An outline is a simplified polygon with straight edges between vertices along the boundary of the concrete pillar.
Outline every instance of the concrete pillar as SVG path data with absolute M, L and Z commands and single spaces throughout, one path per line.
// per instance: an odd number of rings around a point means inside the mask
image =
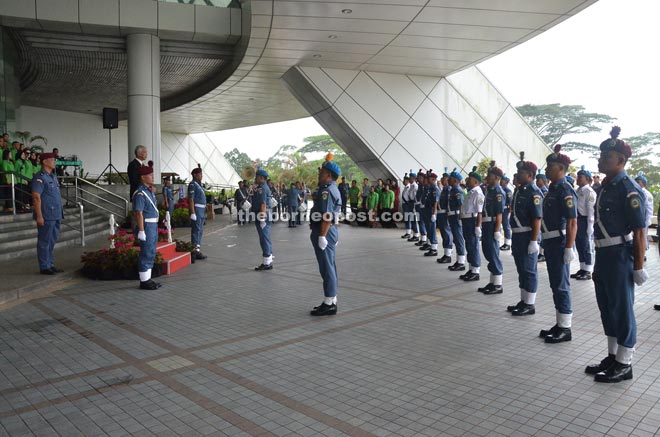
M 138 145 L 144 145 L 148 150 L 148 159 L 154 161 L 154 180 L 159 183 L 161 175 L 160 103 L 160 42 L 158 37 L 150 34 L 129 34 L 127 38 L 128 72 L 128 129 L 129 163 L 134 157 L 134 148 Z

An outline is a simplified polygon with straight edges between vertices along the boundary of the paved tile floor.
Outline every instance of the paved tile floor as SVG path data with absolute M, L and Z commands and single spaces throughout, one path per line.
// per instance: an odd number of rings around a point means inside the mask
M 488 297 L 476 292 L 477 283 L 466 284 L 401 238 L 401 230 L 366 229 L 341 226 L 337 263 L 340 275 L 339 315 L 315 320 L 307 312 L 323 298 L 307 227 L 291 229 L 280 223 L 274 227 L 275 270 L 255 273 L 251 268 L 262 260 L 254 225 L 211 230 L 206 237 L 208 259 L 162 280 L 164 287 L 156 291 L 139 291 L 135 282 L 94 282 L 79 278 L 62 283 L 53 294 L 0 311 L 0 435 L 326 435 L 374 436 L 397 435 L 653 435 L 660 432 L 660 315 L 651 305 L 660 302 L 659 284 L 660 270 L 656 245 L 649 252 L 650 283 L 638 289 L 636 304 L 639 332 L 633 381 L 608 386 L 597 384 L 582 371 L 585 365 L 602 359 L 606 348 L 591 282 L 573 282 L 574 341 L 557 345 L 546 345 L 537 337 L 539 329 L 554 325 L 554 311 L 544 264 L 540 268 L 541 281 L 536 316 L 513 319 L 504 309 L 519 298 L 511 255 L 504 252 L 505 294 Z

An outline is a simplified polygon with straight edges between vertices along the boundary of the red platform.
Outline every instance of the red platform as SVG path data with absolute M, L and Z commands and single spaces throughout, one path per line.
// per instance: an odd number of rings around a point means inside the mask
M 163 274 L 170 275 L 179 270 L 191 264 L 191 254 L 188 252 L 176 252 L 176 243 L 159 242 L 157 245 L 157 252 L 161 254 L 165 262 L 165 268 Z

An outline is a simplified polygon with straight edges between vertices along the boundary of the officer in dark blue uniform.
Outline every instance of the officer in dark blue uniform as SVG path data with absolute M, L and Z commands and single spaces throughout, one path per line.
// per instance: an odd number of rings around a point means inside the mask
M 478 291 L 488 295 L 493 294 L 500 294 L 503 292 L 502 281 L 503 267 L 500 258 L 500 243 L 504 206 L 506 201 L 504 191 L 500 185 L 500 180 L 504 175 L 502 170 L 495 166 L 495 161 L 492 161 L 487 173 L 487 188 L 482 220 L 482 249 L 484 256 L 488 262 L 488 269 L 490 273 L 490 279 L 488 284 L 484 287 L 478 289 Z
M 469 264 L 469 271 L 458 278 L 467 281 L 475 281 L 480 279 L 480 273 L 481 259 L 479 247 L 479 240 L 482 235 L 481 223 L 484 201 L 484 195 L 481 188 L 482 176 L 476 171 L 478 166 L 474 166 L 466 179 L 466 186 L 468 193 L 462 203 L 460 215 L 467 256 L 467 260 Z
M 314 307 L 311 311 L 312 316 L 336 315 L 337 311 L 337 294 L 338 278 L 335 259 L 336 255 L 336 247 L 339 235 L 335 224 L 341 208 L 341 196 L 336 184 L 336 181 L 341 174 L 341 170 L 337 164 L 332 161 L 332 156 L 328 154 L 325 161 L 319 171 L 318 181 L 319 185 L 314 204 L 310 214 L 310 227 L 311 231 L 310 238 L 315 253 L 323 283 L 324 299 L 320 306 Z
M 450 187 L 448 205 L 448 219 L 453 239 L 454 245 L 456 246 L 457 260 L 454 264 L 447 268 L 451 271 L 465 271 L 465 242 L 460 217 L 460 213 L 464 197 L 462 188 L 460 187 L 460 183 L 462 176 L 455 167 L 450 174 L 448 182 Z
M 161 284 L 155 282 L 151 279 L 151 275 L 157 248 L 159 215 L 156 198 L 151 189 L 153 182 L 153 167 L 141 166 L 138 170 L 141 182 L 133 195 L 133 209 L 135 216 L 138 231 L 137 235 L 137 239 L 140 245 L 140 253 L 138 259 L 138 267 L 140 283 L 140 289 L 153 290 L 160 288 Z
M 173 189 L 171 183 L 171 178 L 172 177 L 168 176 L 164 178 L 163 192 L 163 196 L 165 209 L 169 212 L 170 216 L 171 221 L 174 208 L 174 200 Z
M 238 188 L 236 191 L 234 196 L 235 200 L 235 204 L 237 208 L 237 219 L 238 225 L 245 225 L 246 221 L 247 210 L 247 205 L 244 204 L 248 199 L 248 191 L 243 181 L 238 181 Z
M 262 251 L 263 261 L 259 266 L 255 267 L 256 271 L 272 270 L 273 266 L 273 261 L 271 235 L 271 219 L 270 212 L 271 192 L 267 182 L 269 175 L 264 169 L 258 169 L 255 181 L 257 185 L 252 196 L 252 204 L 251 211 L 256 217 L 255 225 L 259 236 L 259 240 Z
M 598 192 L 596 203 L 596 223 L 594 229 L 594 238 L 596 253 L 593 277 L 598 305 L 605 334 L 608 339 L 608 356 L 599 363 L 585 367 L 586 373 L 595 375 L 595 381 L 611 383 L 632 379 L 633 375 L 631 363 L 636 341 L 636 322 L 633 308 L 635 285 L 641 286 L 647 281 L 648 275 L 644 267 L 644 257 L 646 248 L 644 198 L 641 187 L 626 174 L 624 168 L 632 153 L 630 146 L 617 138 L 621 129 L 615 125 L 610 134 L 611 138 L 604 141 L 600 146 L 601 153 L 598 164 L 599 171 L 606 175 Z
M 510 217 L 511 205 L 513 197 L 513 191 L 509 185 L 510 183 L 510 178 L 505 174 L 502 179 L 500 184 L 505 194 L 505 204 L 504 209 L 502 215 L 502 223 L 504 234 L 504 244 L 500 248 L 500 250 L 505 251 L 511 250 L 512 238 L 511 228 L 510 221 Z
M 549 279 L 556 311 L 556 323 L 550 330 L 541 330 L 540 335 L 548 343 L 557 343 L 571 340 L 572 309 L 570 291 L 570 263 L 578 258 L 575 246 L 575 240 L 577 229 L 577 195 L 572 187 L 566 182 L 565 175 L 571 162 L 569 157 L 561 153 L 561 145 L 557 144 L 553 153 L 546 158 L 546 173 L 551 182 L 548 192 L 543 201 L 542 242 L 545 252 Z
M 548 191 L 548 182 L 547 178 L 545 174 L 539 172 L 536 177 L 536 184 L 538 188 L 539 188 L 544 198 L 547 195 Z M 545 258 L 544 249 L 542 245 L 541 246 L 539 252 L 538 258 L 538 262 L 545 262 Z M 541 238 L 542 241 L 542 235 Z
M 443 256 L 435 261 L 441 264 L 451 263 L 451 259 L 453 246 L 453 238 L 448 219 L 449 203 L 449 199 L 451 187 L 449 185 L 449 177 L 448 168 L 445 166 L 445 171 L 442 175 L 441 182 L 442 187 L 440 193 L 440 198 L 438 207 L 437 222 L 437 226 L 441 233 L 443 252 Z
M 295 183 L 292 182 L 290 185 L 290 189 L 285 192 L 286 197 L 287 211 L 289 216 L 288 219 L 288 227 L 292 228 L 296 228 L 296 218 L 299 213 L 298 209 L 300 205 L 301 193 L 296 187 Z
M 507 311 L 511 312 L 513 316 L 523 316 L 535 314 L 535 302 L 538 285 L 537 258 L 538 258 L 541 221 L 543 215 L 542 204 L 542 193 L 535 183 L 534 179 L 538 168 L 534 162 L 524 160 L 524 152 L 520 152 L 520 161 L 516 164 L 517 170 L 514 180 L 519 184 L 514 193 L 511 206 L 512 252 L 517 270 L 520 292 L 520 301 L 515 305 L 507 307 Z
M 199 260 L 203 260 L 207 258 L 201 251 L 201 247 L 203 232 L 203 227 L 205 223 L 206 213 L 206 198 L 205 191 L 201 184 L 202 178 L 202 168 L 195 168 L 191 173 L 193 179 L 188 187 L 189 208 L 191 223 L 191 241 L 195 248 L 193 255 Z
M 416 217 L 419 229 L 420 235 L 421 235 L 419 239 L 415 244 L 415 246 L 419 246 L 422 250 L 429 250 L 427 249 L 423 249 L 427 242 L 427 230 L 423 220 L 424 208 L 423 200 L 425 197 L 426 181 L 425 174 L 420 171 L 417 175 L 418 179 L 418 186 L 416 194 L 415 207 Z
M 437 175 L 431 171 L 427 175 L 428 185 L 425 191 L 424 206 L 424 210 L 425 226 L 427 230 L 428 242 L 430 246 L 424 256 L 437 256 L 438 240 L 436 225 L 438 205 L 440 193 L 437 183 Z
M 59 268 L 55 267 L 53 253 L 59 234 L 63 211 L 58 181 L 55 172 L 55 153 L 45 153 L 41 155 L 42 169 L 33 176 L 32 183 L 33 216 L 37 223 L 38 229 L 37 252 L 40 274 L 51 275 L 62 272 Z

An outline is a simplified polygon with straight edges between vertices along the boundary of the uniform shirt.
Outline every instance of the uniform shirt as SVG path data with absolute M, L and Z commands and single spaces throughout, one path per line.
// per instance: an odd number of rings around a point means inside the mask
M 540 190 L 542 194 L 542 195 L 544 198 L 547 194 L 549 190 L 548 186 L 546 185 L 544 185 Z
M 408 194 L 410 190 L 411 187 L 409 183 L 408 185 L 404 185 L 402 190 L 401 193 L 401 198 L 404 203 L 406 203 L 409 201 L 408 198 Z
M 449 206 L 449 211 L 460 211 L 463 203 L 464 194 L 459 183 L 454 186 L 450 187 L 448 204 Z
M 270 199 L 272 196 L 270 189 L 265 181 L 258 185 L 257 185 L 252 196 L 252 204 L 251 211 L 257 213 L 261 212 L 261 206 L 265 204 L 267 212 L 270 208 Z M 267 220 L 271 219 L 267 216 Z
M 244 186 L 243 188 L 239 188 L 235 193 L 235 198 L 238 206 L 241 206 L 248 197 L 247 190 Z
M 59 187 L 59 183 L 55 174 L 54 169 L 50 174 L 43 169 L 32 178 L 32 193 L 40 193 L 42 215 L 45 220 L 61 220 L 63 217 L 63 211 Z M 36 220 L 36 213 L 32 215 Z
M 425 194 L 424 205 L 431 211 L 426 211 L 432 213 L 434 207 L 439 200 L 440 196 L 440 192 L 436 184 L 432 184 L 427 187 Z
M 503 191 L 505 195 L 505 204 L 504 209 L 506 210 L 510 210 L 511 208 L 513 197 L 513 192 L 509 185 L 505 186 L 507 187 L 501 186 L 500 186 Z
M 421 184 L 423 185 L 418 185 L 416 192 L 415 203 L 417 205 L 420 207 L 423 207 L 423 199 L 425 195 L 425 185 Z
M 596 196 L 596 194 L 592 187 L 588 185 L 581 186 L 577 190 L 577 206 L 578 216 L 587 217 L 589 221 L 593 221 L 594 219 Z
M 542 231 L 547 232 L 557 230 L 566 230 L 566 220 L 577 217 L 576 200 L 577 196 L 572 186 L 567 182 L 564 177 L 558 181 L 551 184 L 547 194 L 543 201 L 543 222 Z
M 287 204 L 289 207 L 296 208 L 299 206 L 300 199 L 301 195 L 301 191 L 296 188 L 292 188 L 285 191 L 287 199 Z
M 192 181 L 188 187 L 188 197 L 193 199 L 194 204 L 206 205 L 206 197 L 205 192 L 202 186 L 196 181 Z
M 407 198 L 408 199 L 404 198 L 404 199 L 413 204 L 416 202 L 418 187 L 418 183 L 414 182 L 409 184 L 409 188 Z
M 597 224 L 594 228 L 594 236 L 595 240 L 611 237 L 624 236 L 636 229 L 645 228 L 646 224 L 646 215 L 644 206 L 645 198 L 641 187 L 623 171 L 608 181 L 604 180 L 598 193 L 595 217 Z M 605 235 L 602 228 L 606 231 L 607 235 Z
M 172 186 L 168 185 L 164 185 L 163 188 L 163 196 L 167 199 L 168 203 L 168 205 L 172 205 L 173 203 L 173 191 Z
M 341 196 L 335 181 L 331 181 L 320 185 L 316 193 L 316 200 L 312 208 L 310 216 L 312 227 L 316 229 L 320 228 L 320 223 L 324 219 L 317 217 L 319 212 L 322 215 L 330 212 L 333 216 L 331 223 L 334 223 L 340 211 L 341 205 Z
M 644 195 L 646 200 L 645 205 L 646 219 L 645 223 L 648 228 L 651 224 L 654 211 L 654 200 L 653 196 L 647 189 L 640 186 Z
M 342 182 L 337 187 L 340 193 L 341 198 L 344 199 L 348 197 L 349 187 L 348 183 Z
M 159 218 L 159 213 L 156 204 L 156 200 L 155 196 L 149 188 L 145 184 L 140 184 L 135 192 L 133 196 L 133 211 L 142 211 L 144 219 L 153 218 Z
M 451 189 L 451 187 L 447 185 L 448 186 L 443 186 L 440 192 L 440 196 L 438 208 L 441 210 L 445 211 L 445 215 L 449 209 L 449 200 Z
M 513 196 L 511 208 L 511 222 L 511 228 L 530 227 L 534 219 L 543 218 L 542 200 L 543 196 L 540 190 L 536 185 L 534 180 L 523 187 L 516 190 Z
M 484 203 L 484 195 L 480 187 L 478 186 L 471 189 L 468 193 L 466 198 L 461 207 L 461 215 L 466 215 L 470 214 L 474 215 L 482 212 Z
M 486 193 L 485 198 L 485 202 L 483 211 L 484 213 L 484 217 L 493 217 L 493 220 L 498 214 L 502 214 L 504 210 L 506 201 L 504 192 L 503 188 L 499 185 L 495 185 L 491 187 L 488 187 Z

